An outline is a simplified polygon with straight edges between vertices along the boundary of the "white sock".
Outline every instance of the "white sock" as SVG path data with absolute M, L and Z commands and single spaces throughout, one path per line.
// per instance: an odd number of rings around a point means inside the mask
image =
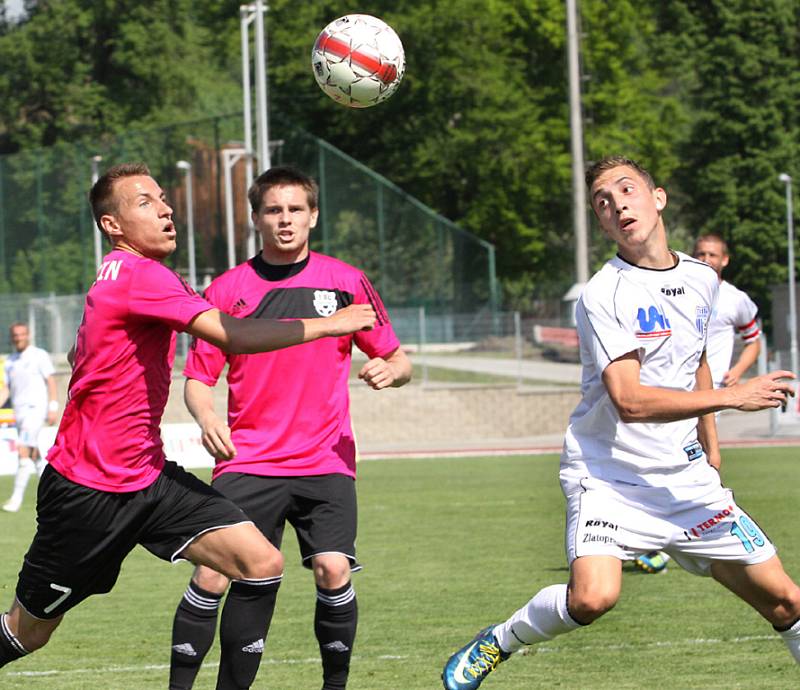
M 38 477 L 41 477 L 43 472 L 46 465 L 45 459 L 40 457 L 35 460 L 35 466 L 36 472 Z
M 15 502 L 21 502 L 24 496 L 25 490 L 29 480 L 35 469 L 33 460 L 29 458 L 20 458 L 18 468 L 15 478 L 11 500 Z
M 501 648 L 508 653 L 516 651 L 524 646 L 552 639 L 556 636 L 581 627 L 570 615 L 567 609 L 567 585 L 561 584 L 547 587 L 539 591 L 528 603 L 514 614 L 505 622 L 497 626 L 493 631 Z
M 796 662 L 800 665 L 800 618 L 787 630 L 779 631 L 779 633 Z

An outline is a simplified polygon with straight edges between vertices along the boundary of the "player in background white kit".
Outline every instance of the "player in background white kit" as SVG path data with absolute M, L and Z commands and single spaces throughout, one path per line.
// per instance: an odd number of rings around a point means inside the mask
M 757 318 L 758 308 L 748 295 L 723 279 L 722 274 L 730 259 L 727 244 L 719 235 L 707 234 L 697 238 L 694 246 L 693 257 L 709 265 L 716 271 L 720 285 L 719 296 L 708 324 L 706 355 L 715 389 L 737 384 L 741 377 L 757 360 L 760 350 L 760 329 Z M 656 552 L 639 555 L 635 560 L 635 565 L 646 572 L 655 573 L 664 571 L 670 558 L 668 554 Z M 737 332 L 744 344 L 736 363 L 731 365 Z M 721 466 L 714 464 L 718 471 Z
M 796 662 L 800 663 L 800 588 L 787 576 L 771 542 L 736 502 L 710 463 L 719 458 L 714 412 L 726 409 L 752 411 L 780 406 L 793 391 L 790 371 L 777 371 L 725 388 L 714 390 L 705 354 L 706 328 L 719 291 L 719 279 L 708 266 L 684 254 L 669 250 L 662 214 L 668 196 L 636 162 L 620 157 L 601 159 L 586 172 L 592 207 L 605 233 L 617 244 L 618 253 L 588 283 L 575 309 L 583 369 L 581 401 L 571 416 L 561 457 L 560 481 L 567 500 L 566 542 L 570 571 L 569 583 L 547 586 L 503 623 L 487 627 L 447 661 L 442 676 L 446 690 L 474 690 L 510 653 L 594 622 L 617 603 L 621 590 L 623 562 L 650 550 L 665 550 L 688 572 L 712 577 L 758 611 L 780 634 Z
M 720 292 L 718 301 L 709 323 L 707 349 L 707 357 L 715 387 L 720 388 L 738 383 L 741 377 L 757 360 L 760 350 L 760 330 L 757 319 L 758 308 L 748 295 L 723 279 L 722 274 L 730 259 L 727 244 L 719 235 L 707 234 L 697 238 L 692 256 L 714 268 L 720 282 Z M 735 342 L 737 332 L 745 344 L 735 364 L 731 365 Z
M 4 399 L 10 394 L 18 433 L 17 449 L 19 461 L 12 496 L 1 508 L 7 512 L 17 512 L 21 506 L 29 479 L 35 471 L 41 476 L 45 461 L 39 456 L 38 437 L 44 424 L 54 424 L 58 414 L 58 405 L 53 365 L 47 352 L 30 344 L 30 333 L 27 324 L 15 323 L 10 326 L 10 337 L 15 350 L 5 361 L 5 386 L 0 395 Z

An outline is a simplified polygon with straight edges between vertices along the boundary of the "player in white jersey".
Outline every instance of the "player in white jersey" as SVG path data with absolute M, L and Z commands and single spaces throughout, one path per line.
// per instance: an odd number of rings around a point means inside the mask
M 703 263 L 669 249 L 662 214 L 668 197 L 643 168 L 629 159 L 616 157 L 601 160 L 586 172 L 592 207 L 604 231 L 617 245 L 618 254 L 589 281 L 577 305 L 576 316 L 583 369 L 582 399 L 570 418 L 561 459 L 560 480 L 567 502 L 566 544 L 570 570 L 569 583 L 546 587 L 503 623 L 487 627 L 447 661 L 442 676 L 446 690 L 474 690 L 510 653 L 594 622 L 615 605 L 620 595 L 623 562 L 649 550 L 665 550 L 689 572 L 712 577 L 753 607 L 780 633 L 796 661 L 800 664 L 800 588 L 786 574 L 771 542 L 734 500 L 709 462 L 719 458 L 714 412 L 724 409 L 751 411 L 780 406 L 794 390 L 786 379 L 795 377 L 790 371 L 778 371 L 721 389 L 714 389 L 705 354 L 707 324 L 719 291 L 717 275 Z
M 11 339 L 15 352 L 5 360 L 5 387 L 0 396 L 4 398 L 10 395 L 13 407 L 18 435 L 17 447 L 19 461 L 12 496 L 1 508 L 8 512 L 17 512 L 21 506 L 29 479 L 34 472 L 41 473 L 45 464 L 38 450 L 38 438 L 44 424 L 54 424 L 57 418 L 58 406 L 53 364 L 47 352 L 30 344 L 30 332 L 26 323 L 13 323 L 10 328 Z
M 719 235 L 707 234 L 697 238 L 693 252 L 693 257 L 711 266 L 717 274 L 719 282 L 719 295 L 708 323 L 706 354 L 714 386 L 720 388 L 738 383 L 741 377 L 757 360 L 760 350 L 760 330 L 757 318 L 758 309 L 748 295 L 722 278 L 723 269 L 730 263 L 727 244 Z M 668 554 L 660 552 L 651 552 L 635 558 L 636 565 L 644 571 L 652 573 L 662 572 L 670 559 Z M 736 333 L 741 336 L 744 346 L 735 364 L 731 365 Z
M 741 377 L 757 360 L 760 350 L 760 330 L 757 319 L 758 308 L 748 295 L 723 279 L 722 274 L 724 268 L 728 266 L 730 259 L 727 244 L 719 235 L 707 234 L 697 238 L 692 256 L 714 268 L 720 282 L 720 291 L 719 298 L 709 323 L 707 349 L 707 357 L 715 387 L 720 388 L 738 383 Z M 742 339 L 744 346 L 736 362 L 731 365 L 737 332 Z

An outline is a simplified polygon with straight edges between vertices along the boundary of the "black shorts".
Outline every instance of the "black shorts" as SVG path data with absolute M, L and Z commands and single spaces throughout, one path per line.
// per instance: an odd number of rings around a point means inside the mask
M 151 485 L 138 491 L 123 493 L 104 492 L 77 484 L 65 478 L 48 465 L 39 481 L 37 504 L 37 530 L 20 572 L 16 595 L 23 608 L 38 619 L 55 619 L 90 595 L 109 592 L 117 579 L 123 559 L 139 543 L 159 558 L 174 562 L 191 542 L 204 532 L 249 521 L 243 512 L 215 490 L 173 462 L 167 462 L 159 478 Z
M 275 547 L 280 549 L 286 520 L 294 527 L 298 539 L 303 565 L 310 569 L 312 556 L 325 553 L 338 553 L 347 557 L 353 571 L 360 569 L 356 561 L 355 546 L 357 527 L 357 509 L 355 480 L 347 475 L 337 474 L 291 477 L 275 477 L 230 472 L 219 475 L 211 485 L 239 506 Z

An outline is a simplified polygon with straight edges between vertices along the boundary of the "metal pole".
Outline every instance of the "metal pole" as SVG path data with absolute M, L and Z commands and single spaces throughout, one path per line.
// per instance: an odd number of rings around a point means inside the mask
M 222 157 L 224 174 L 225 196 L 226 228 L 228 268 L 233 268 L 236 264 L 235 247 L 234 208 L 233 199 L 232 168 L 243 155 L 247 155 L 246 149 L 225 149 L 220 152 Z
M 788 261 L 789 319 L 791 371 L 798 373 L 798 344 L 796 300 L 795 287 L 795 269 L 792 188 L 792 177 L 785 173 L 781 173 L 778 178 L 786 184 L 787 239 Z
M 586 283 L 589 277 L 586 211 L 586 198 L 584 182 L 584 164 L 581 107 L 578 23 L 577 0 L 566 0 L 567 17 L 570 126 L 571 134 L 573 205 L 573 220 L 575 239 L 575 278 L 577 283 Z
M 253 181 L 254 177 L 253 166 L 254 162 L 251 95 L 250 60 L 250 47 L 248 27 L 255 17 L 252 5 L 240 7 L 242 66 L 244 133 L 244 140 L 246 156 L 245 185 L 248 191 Z M 245 200 L 248 221 L 248 233 L 252 234 L 254 232 L 249 219 L 250 214 Z
M 186 161 L 182 160 L 177 162 L 176 167 L 186 173 L 186 198 L 187 242 L 189 281 L 190 286 L 195 290 L 197 289 L 196 260 L 195 255 L 195 239 L 193 205 L 193 178 L 192 165 Z
M 92 214 L 92 218 L 94 245 L 94 249 L 96 269 L 99 270 L 102 260 L 102 234 L 94 221 L 94 218 Z M 99 178 L 99 164 L 102 160 L 102 156 L 96 155 L 91 158 L 91 182 L 93 187 Z
M 270 166 L 269 136 L 268 129 L 267 90 L 267 83 L 266 64 L 267 60 L 266 47 L 266 35 L 264 27 L 264 15 L 268 8 L 261 0 L 256 0 L 255 5 L 255 70 L 256 92 L 257 128 L 257 152 L 260 170 L 265 172 Z

